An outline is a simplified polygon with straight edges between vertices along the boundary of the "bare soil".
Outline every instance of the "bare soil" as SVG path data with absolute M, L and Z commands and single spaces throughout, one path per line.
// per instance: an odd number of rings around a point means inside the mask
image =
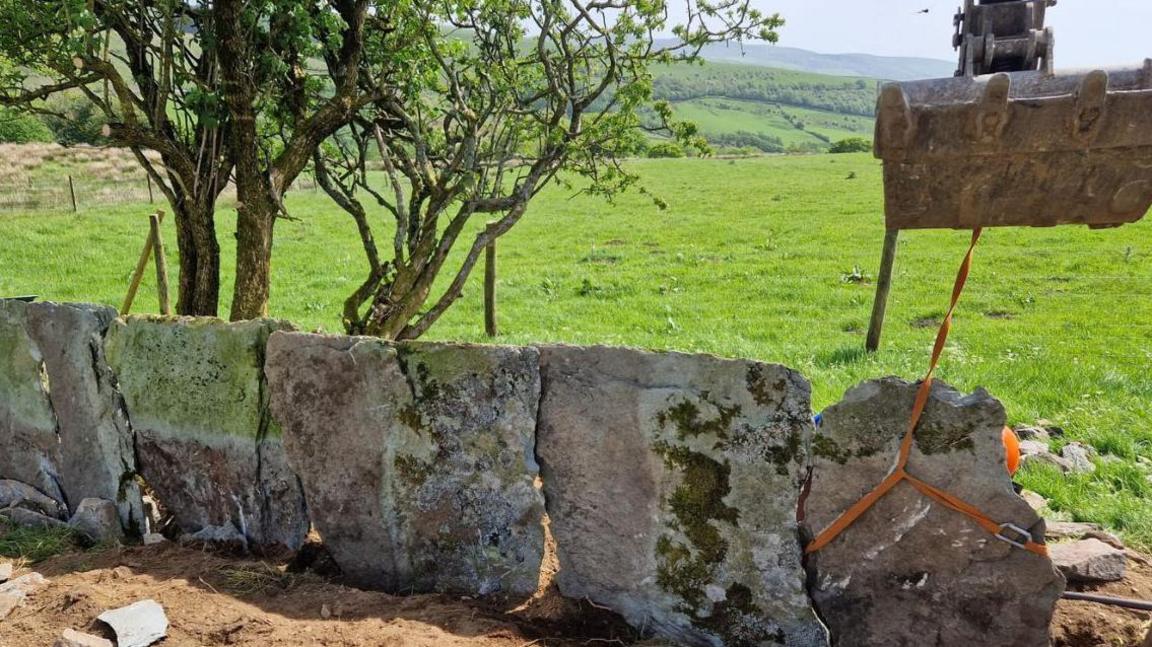
M 171 626 L 164 647 L 233 645 L 271 647 L 310 645 L 330 647 L 392 646 L 559 647 L 636 644 L 638 637 L 618 617 L 586 601 L 572 601 L 560 597 L 552 581 L 556 563 L 546 563 L 539 592 L 529 601 L 480 601 L 448 595 L 397 596 L 353 588 L 321 574 L 327 569 L 323 556 L 298 573 L 293 564 L 237 558 L 172 543 L 61 555 L 36 565 L 35 570 L 50 578 L 50 585 L 31 596 L 26 604 L 0 623 L 0 647 L 50 646 L 66 627 L 113 638 L 95 618 L 103 611 L 151 597 L 165 607 Z M 1142 647 L 1152 615 L 1089 603 L 1061 601 L 1052 632 L 1054 647 Z M 1126 581 L 1100 586 L 1074 588 L 1111 596 L 1152 600 L 1152 566 L 1142 557 L 1133 554 Z

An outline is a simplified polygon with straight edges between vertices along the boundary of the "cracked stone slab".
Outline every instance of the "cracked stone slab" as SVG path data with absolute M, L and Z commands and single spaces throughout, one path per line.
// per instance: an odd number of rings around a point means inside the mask
M 140 490 L 134 479 L 135 461 L 132 436 L 112 372 L 104 357 L 104 336 L 117 314 L 113 308 L 98 305 L 39 302 L 27 305 L 27 328 L 41 353 L 50 385 L 49 397 L 58 422 L 61 486 L 71 511 L 75 514 L 82 499 L 95 498 L 115 501 L 122 527 L 136 528 L 142 525 L 142 507 Z
M 475 595 L 528 596 L 536 590 L 543 553 L 543 497 L 535 485 L 534 433 L 539 395 L 538 353 L 535 349 L 422 343 L 389 344 L 376 339 L 276 333 L 269 340 L 267 367 L 273 412 L 283 427 L 289 461 L 303 482 L 312 518 L 325 544 L 344 573 L 360 584 L 392 591 L 450 591 Z
M 892 490 L 830 544 L 808 558 L 812 598 L 838 646 L 995 644 L 1013 647 L 1045 647 L 1049 644 L 1048 627 L 1065 582 L 1049 560 L 996 539 L 969 519 L 902 483 Z M 993 519 L 1029 529 L 1036 539 L 1043 542 L 1044 522 L 1012 488 L 1000 437 L 1006 416 L 1000 403 L 981 390 L 967 396 L 937 381 L 918 428 L 908 472 L 976 506 Z M 892 470 L 919 385 L 892 378 L 866 382 L 848 391 L 842 401 L 825 410 L 813 444 L 813 476 L 805 507 L 806 526 L 815 534 L 872 489 Z
M 171 512 L 182 531 L 192 534 L 207 526 L 236 525 L 256 547 L 297 549 L 302 543 L 309 527 L 302 489 L 287 464 L 279 429 L 269 414 L 263 369 L 266 340 L 273 331 L 291 329 L 289 323 L 269 320 L 228 323 L 213 318 L 131 317 L 113 322 L 106 339 L 106 356 L 116 375 L 136 437 L 138 470 Z
M 28 304 L 20 301 L 0 299 L 0 448 L 0 478 L 19 481 L 30 485 L 61 503 L 66 501 L 60 485 L 60 444 L 55 415 L 49 397 L 50 386 L 40 349 L 28 332 Z
M 813 611 L 805 590 L 796 512 L 811 431 L 810 386 L 799 374 L 780 366 L 699 356 L 597 347 L 541 347 L 542 394 L 537 441 L 550 520 L 559 559 L 558 585 L 565 596 L 588 599 L 619 612 L 634 626 L 683 644 L 708 646 L 783 645 L 809 647 L 829 644 L 827 634 Z
M 118 647 L 147 647 L 161 640 L 166 636 L 169 624 L 163 607 L 154 600 L 146 599 L 124 607 L 107 611 L 99 615 L 97 619 L 111 627 L 116 635 Z

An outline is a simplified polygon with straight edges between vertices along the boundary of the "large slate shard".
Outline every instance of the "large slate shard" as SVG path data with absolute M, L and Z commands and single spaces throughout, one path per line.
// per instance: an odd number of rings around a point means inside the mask
M 140 493 L 135 478 L 135 461 L 132 436 L 112 372 L 104 358 L 104 337 L 117 312 L 113 308 L 98 305 L 39 302 L 27 306 L 27 329 L 40 351 L 48 379 L 50 401 L 58 423 L 60 480 L 70 512 L 75 512 L 83 499 L 92 498 L 114 501 L 123 527 L 130 529 L 139 527 L 143 523 Z
M 27 331 L 28 303 L 12 300 L 0 300 L 0 450 L 0 479 L 10 479 L 30 485 L 61 503 L 66 501 L 60 480 L 60 443 L 55 416 L 49 396 L 50 385 L 40 350 Z
M 808 558 L 813 600 L 839 647 L 859 647 L 885 645 L 1002 645 L 1010 647 L 1042 647 L 1049 644 L 1048 627 L 1064 582 L 1049 560 L 996 539 L 965 516 L 944 507 L 903 482 L 827 546 Z M 1044 536 L 1043 520 L 1013 491 L 1000 438 L 1005 419 L 1003 407 L 982 390 L 967 397 L 937 381 L 918 429 L 908 468 L 911 474 L 972 504 L 993 519 L 1029 529 L 1040 542 Z M 813 478 L 805 506 L 806 524 L 816 533 L 875 486 L 892 470 L 909 418 L 918 385 L 887 377 L 852 388 L 842 401 L 826 410 L 813 442 Z
M 269 415 L 263 368 L 266 341 L 272 331 L 290 328 L 288 324 L 268 319 L 231 323 L 209 318 L 132 317 L 113 323 L 105 344 L 108 360 L 116 374 L 136 436 L 138 468 L 185 533 L 194 533 L 208 527 L 234 525 L 256 548 L 299 548 L 309 528 L 302 490 L 286 462 L 278 428 Z
M 537 440 L 546 497 L 560 564 L 557 583 L 565 596 L 588 599 L 616 610 L 635 626 L 684 644 L 713 646 L 782 645 L 805 647 L 827 645 L 827 636 L 806 595 L 796 514 L 811 428 L 808 384 L 799 374 L 779 366 L 709 357 L 605 348 L 542 347 L 542 396 Z
M 539 394 L 538 354 L 536 349 L 411 343 L 391 345 L 376 339 L 277 333 L 270 338 L 267 366 L 273 411 L 282 426 L 290 463 L 302 479 L 313 522 L 343 572 L 359 584 L 395 591 L 449 591 L 480 595 L 496 593 L 523 596 L 536 591 L 543 552 L 543 497 L 535 485 L 534 432 Z

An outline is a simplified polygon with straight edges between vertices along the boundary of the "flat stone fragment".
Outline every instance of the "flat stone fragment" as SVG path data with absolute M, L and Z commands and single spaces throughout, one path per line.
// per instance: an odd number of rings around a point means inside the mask
M 257 547 L 296 549 L 302 544 L 309 526 L 302 489 L 286 463 L 279 428 L 268 415 L 263 363 L 266 340 L 272 331 L 289 328 L 289 324 L 268 320 L 228 323 L 212 318 L 166 318 L 133 317 L 113 323 L 105 343 L 108 360 L 116 373 L 136 437 L 138 469 L 185 533 L 194 533 L 207 526 L 235 525 Z
M 28 484 L 57 501 L 63 502 L 65 498 L 59 487 L 60 446 L 55 417 L 49 398 L 49 385 L 40 350 L 27 332 L 27 302 L 0 299 L 0 422 L 0 479 L 9 479 Z
M 1079 443 L 1070 443 L 1061 449 L 1061 456 L 1068 465 L 1068 471 L 1074 473 L 1089 473 L 1093 472 L 1097 469 L 1095 464 L 1092 460 L 1094 453 L 1091 449 Z
M 108 500 L 96 498 L 86 498 L 81 501 L 69 522 L 69 526 L 88 537 L 92 541 L 97 543 L 116 542 L 123 536 L 119 513 L 115 503 Z
M 115 633 L 117 647 L 147 647 L 167 636 L 168 621 L 163 607 L 152 599 L 146 599 L 125 607 L 105 612 L 99 615 L 97 619 L 109 625 Z
M 812 598 L 839 647 L 890 645 L 1001 645 L 1013 647 L 1048 647 L 1048 628 L 1064 582 L 1049 560 L 994 538 L 969 518 L 925 496 L 906 483 L 899 484 L 825 548 L 808 557 Z M 937 381 L 919 425 L 908 469 L 911 474 L 964 500 L 995 520 L 1028 529 L 1036 540 L 1044 541 L 1044 522 L 1014 490 L 1006 468 L 1001 436 L 1005 415 L 1002 406 L 982 390 L 967 397 Z M 919 386 L 892 377 L 864 383 L 848 391 L 842 401 L 825 410 L 813 444 L 813 477 L 805 508 L 807 529 L 814 535 L 881 482 L 892 471 Z
M 0 479 L 0 508 L 24 508 L 48 516 L 56 518 L 64 517 L 67 513 L 66 507 L 60 502 L 42 493 L 33 487 L 22 482 L 6 479 Z
M 0 593 L 0 622 L 6 618 L 17 608 L 24 602 L 25 598 L 24 594 L 10 593 Z
M 0 584 L 7 582 L 11 577 L 13 573 L 13 564 L 9 563 L 0 563 Z
M 55 642 L 53 647 L 114 647 L 112 642 L 104 638 L 81 632 L 71 629 L 66 629 L 61 636 Z
M 781 366 L 700 356 L 595 347 L 542 347 L 542 391 L 537 442 L 547 504 L 559 560 L 558 585 L 564 596 L 588 599 L 621 613 L 633 626 L 682 644 L 707 646 L 784 645 L 806 647 L 828 645 L 828 637 L 806 596 L 796 515 L 811 428 L 810 387 L 800 375 Z
M 0 510 L 0 517 L 4 517 L 14 524 L 19 526 L 46 529 L 65 529 L 69 527 L 66 522 L 56 518 L 47 516 L 34 511 L 22 508 L 12 508 L 8 509 Z
M 1120 581 L 1124 578 L 1127 558 L 1125 552 L 1095 538 L 1090 538 L 1075 541 L 1053 544 L 1050 548 L 1051 559 L 1070 582 L 1094 583 Z
M 536 591 L 543 552 L 543 496 L 533 484 L 538 472 L 534 456 L 534 433 L 539 395 L 538 352 L 531 348 L 406 343 L 391 345 L 376 339 L 276 333 L 269 340 L 267 366 L 273 412 L 283 428 L 289 462 L 303 482 L 313 520 L 325 544 L 344 573 L 358 583 L 397 592 L 450 591 L 474 595 L 501 594 L 524 597 Z
M 48 585 L 49 581 L 39 573 L 33 572 L 18 577 L 0 585 L 0 595 L 5 595 L 18 596 L 21 600 L 26 596 L 32 594 Z
M 40 350 L 50 385 L 49 396 L 56 417 L 59 436 L 59 476 L 64 495 L 72 513 L 76 512 L 81 500 L 92 497 L 115 502 L 121 525 L 125 528 L 138 528 L 141 523 L 141 494 L 134 477 L 136 469 L 133 440 L 121 397 L 116 388 L 116 379 L 104 358 L 104 337 L 117 312 L 110 307 L 88 304 L 68 304 L 37 302 L 27 306 L 27 330 Z

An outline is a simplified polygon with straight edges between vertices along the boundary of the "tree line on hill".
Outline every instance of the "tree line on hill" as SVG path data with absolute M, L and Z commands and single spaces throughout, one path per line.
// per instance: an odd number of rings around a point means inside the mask
M 653 81 L 653 93 L 657 99 L 676 102 L 709 97 L 722 97 L 767 103 L 774 103 L 868 117 L 873 117 L 876 97 L 875 82 L 867 79 L 843 79 L 835 77 L 805 76 L 749 66 L 707 65 L 704 73 L 695 74 L 673 73 L 657 74 Z

